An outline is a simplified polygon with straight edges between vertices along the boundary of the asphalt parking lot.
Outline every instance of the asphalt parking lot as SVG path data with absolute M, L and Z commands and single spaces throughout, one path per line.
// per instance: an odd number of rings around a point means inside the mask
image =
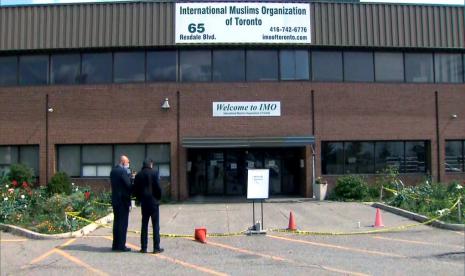
M 189 238 L 162 238 L 162 246 L 166 251 L 158 255 L 138 253 L 139 245 L 140 209 L 135 208 L 131 214 L 127 245 L 132 248 L 133 252 L 115 253 L 111 251 L 111 228 L 101 228 L 87 236 L 75 239 L 53 240 L 32 240 L 6 233 L 1 233 L 1 275 L 201 275 L 351 275 L 464 275 L 465 252 L 465 233 L 438 229 L 427 226 L 416 226 L 404 231 L 388 232 L 360 235 L 298 235 L 293 233 L 273 232 L 269 231 L 267 235 L 253 236 L 237 235 L 225 237 L 208 237 L 206 245 Z M 371 230 L 374 219 L 375 209 L 370 206 L 358 203 L 318 202 L 313 201 L 297 202 L 282 202 L 264 203 L 264 228 L 287 228 L 289 211 L 294 213 L 298 228 L 311 231 L 344 233 Z M 247 203 L 234 203 L 200 204 L 186 203 L 161 206 L 161 232 L 173 234 L 193 234 L 194 227 L 205 226 L 208 232 L 231 233 L 244 230 L 252 224 L 252 206 Z M 391 227 L 415 223 L 404 218 L 383 212 L 384 225 Z

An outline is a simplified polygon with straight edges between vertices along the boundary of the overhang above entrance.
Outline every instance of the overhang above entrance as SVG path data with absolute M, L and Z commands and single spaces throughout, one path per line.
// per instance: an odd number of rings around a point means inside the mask
M 182 139 L 182 146 L 186 148 L 242 148 L 265 147 L 297 147 L 309 145 L 314 144 L 315 140 L 313 136 L 293 136 L 291 137 L 219 137 L 188 137 Z

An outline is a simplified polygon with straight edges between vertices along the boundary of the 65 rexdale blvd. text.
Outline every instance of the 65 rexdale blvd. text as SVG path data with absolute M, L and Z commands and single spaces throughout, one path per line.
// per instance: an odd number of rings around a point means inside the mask
M 256 116 L 281 116 L 281 107 L 279 101 L 270 101 L 266 102 L 213 102 L 213 117 L 223 117 Z
M 310 20 L 310 7 L 308 3 L 241 3 L 237 2 L 223 3 L 176 3 L 176 9 L 175 40 L 177 44 L 222 43 L 300 43 L 307 44 L 311 43 Z

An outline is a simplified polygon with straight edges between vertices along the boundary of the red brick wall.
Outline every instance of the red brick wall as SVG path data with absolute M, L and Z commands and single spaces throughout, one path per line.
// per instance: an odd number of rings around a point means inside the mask
M 437 177 L 435 101 L 434 92 L 438 91 L 439 100 L 440 150 L 441 175 L 443 180 L 457 179 L 465 180 L 465 174 L 445 175 L 443 165 L 445 139 L 465 139 L 465 85 L 409 84 L 324 83 L 300 82 L 264 82 L 260 83 L 214 83 L 97 85 L 0 88 L 0 145 L 25 144 L 40 144 L 40 177 L 43 185 L 45 176 L 45 95 L 49 95 L 50 106 L 54 108 L 54 112 L 49 114 L 49 177 L 55 172 L 55 144 L 117 143 L 171 143 L 171 194 L 175 199 L 188 197 L 188 188 L 186 182 L 186 150 L 178 145 L 178 130 L 181 137 L 274 136 L 312 135 L 311 91 L 314 89 L 316 153 L 316 174 L 320 175 L 321 140 L 404 140 L 417 139 L 430 141 L 432 153 L 432 174 Z M 212 117 L 212 101 L 281 101 L 281 117 L 247 117 L 225 118 Z M 308 148 L 305 153 L 307 182 L 301 190 L 304 195 L 311 196 L 311 153 Z M 169 98 L 170 110 L 161 110 L 161 105 L 165 97 Z M 449 118 L 452 113 L 458 115 L 457 120 Z M 178 111 L 180 120 L 177 128 Z M 177 102 L 177 90 L 180 96 Z

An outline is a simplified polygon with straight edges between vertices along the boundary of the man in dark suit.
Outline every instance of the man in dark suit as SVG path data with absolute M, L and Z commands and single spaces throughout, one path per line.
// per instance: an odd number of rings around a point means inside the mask
M 110 174 L 112 194 L 112 205 L 114 214 L 113 229 L 113 238 L 112 251 L 130 251 L 130 248 L 125 246 L 127 233 L 128 224 L 129 208 L 131 204 L 131 186 L 129 164 L 129 159 L 124 155 L 120 157 L 120 163 L 112 169 Z
M 157 254 L 162 252 L 165 250 L 160 247 L 159 218 L 159 201 L 161 198 L 161 190 L 159 182 L 159 175 L 157 171 L 153 169 L 153 161 L 149 159 L 144 161 L 141 171 L 135 176 L 134 185 L 134 194 L 141 203 L 142 215 L 141 238 L 141 248 L 140 252 L 145 253 L 147 252 L 148 236 L 148 224 L 150 217 L 152 221 L 153 233 L 153 253 Z

